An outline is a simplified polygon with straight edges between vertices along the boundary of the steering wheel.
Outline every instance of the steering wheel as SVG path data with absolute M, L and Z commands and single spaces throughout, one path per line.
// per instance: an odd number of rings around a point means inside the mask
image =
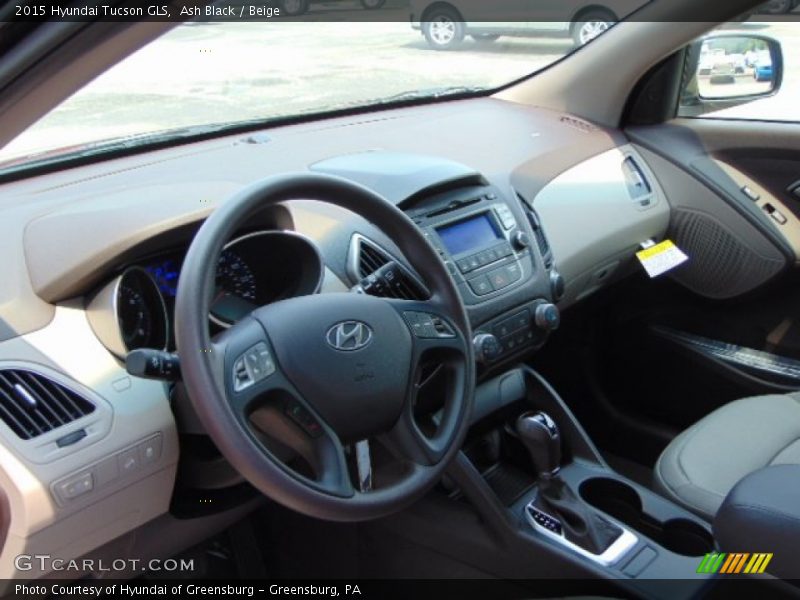
M 455 284 L 437 253 L 414 223 L 394 205 L 365 187 L 339 177 L 302 173 L 267 178 L 246 188 L 219 206 L 199 229 L 186 255 L 179 281 L 175 309 L 176 338 L 184 384 L 201 423 L 222 454 L 253 486 L 275 501 L 309 516 L 336 521 L 357 521 L 381 517 L 403 509 L 433 487 L 461 446 L 468 428 L 474 393 L 475 370 L 469 320 Z M 254 213 L 270 205 L 298 198 L 322 201 L 353 211 L 380 228 L 400 249 L 429 288 L 430 296 L 422 301 L 390 299 L 352 293 L 327 293 L 293 298 L 260 307 L 211 340 L 208 327 L 209 306 L 214 290 L 216 266 L 223 246 Z M 352 484 L 347 456 L 361 440 L 379 440 L 400 467 L 369 492 Z M 443 406 L 436 419 L 422 426 L 414 415 L 423 363 L 430 356 L 443 368 L 446 382 Z

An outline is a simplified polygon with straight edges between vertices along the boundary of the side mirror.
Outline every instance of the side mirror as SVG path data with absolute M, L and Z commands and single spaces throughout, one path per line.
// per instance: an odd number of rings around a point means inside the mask
M 689 116 L 696 116 L 704 113 L 728 108 L 773 95 L 780 89 L 783 77 L 783 54 L 780 42 L 768 36 L 745 33 L 715 33 L 693 43 L 687 50 L 686 74 L 689 78 L 681 97 L 681 114 Z

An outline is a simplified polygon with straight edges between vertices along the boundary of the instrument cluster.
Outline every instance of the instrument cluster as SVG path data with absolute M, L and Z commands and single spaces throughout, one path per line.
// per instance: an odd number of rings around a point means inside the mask
M 305 237 L 293 232 L 264 230 L 237 237 L 225 246 L 217 261 L 215 285 L 210 302 L 209 320 L 212 334 L 227 328 L 260 306 L 291 297 L 317 293 L 321 286 L 324 274 L 324 262 L 316 245 Z M 87 312 L 92 328 L 106 347 L 121 358 L 133 349 L 146 348 L 174 350 L 174 308 L 181 271 L 187 248 L 182 247 L 145 258 L 129 266 L 94 294 L 88 304 Z

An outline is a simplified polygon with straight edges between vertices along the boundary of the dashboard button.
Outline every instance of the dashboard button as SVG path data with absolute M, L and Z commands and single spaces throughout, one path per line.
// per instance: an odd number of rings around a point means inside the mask
M 498 252 L 501 258 L 506 256 L 510 256 L 514 254 L 513 249 L 508 241 L 506 241 L 501 243 L 495 247 L 496 251 Z
M 517 281 L 522 278 L 522 274 L 521 267 L 517 262 L 510 264 L 503 267 L 506 271 L 512 283 Z
M 511 324 L 510 320 L 506 319 L 495 326 L 494 331 L 496 336 L 503 338 L 512 333 Z
M 499 290 L 504 288 L 511 284 L 511 279 L 505 267 L 501 267 L 492 271 L 488 275 L 489 279 L 494 290 Z
M 528 310 L 526 310 L 516 314 L 509 319 L 511 325 L 512 331 L 516 331 L 522 329 L 526 329 L 530 322 L 530 314 Z
M 137 470 L 141 463 L 139 456 L 138 450 L 136 447 L 123 452 L 118 455 L 118 460 L 120 472 L 122 476 L 126 475 Z
M 468 273 L 471 269 L 469 260 L 465 258 L 466 259 L 461 259 L 457 261 L 457 265 L 459 269 L 462 273 Z
M 144 465 L 148 465 L 156 462 L 160 458 L 162 445 L 161 435 L 158 435 L 141 443 L 138 448 L 141 462 Z
M 94 482 L 92 473 L 88 471 L 68 479 L 56 485 L 56 491 L 63 499 L 70 500 L 92 491 L 94 487 Z
M 476 255 L 477 258 L 481 266 L 484 266 L 488 264 L 493 261 L 493 260 L 487 251 L 482 251 Z
M 505 230 L 506 229 L 510 229 L 516 225 L 515 219 L 512 213 L 508 207 L 502 205 L 496 207 L 496 211 Z
M 493 288 L 487 276 L 484 275 L 479 277 L 472 279 L 468 281 L 470 287 L 475 294 L 479 296 L 485 295 L 492 292 Z
M 467 258 L 467 259 L 469 263 L 470 270 L 474 270 L 482 266 L 478 259 L 478 255 L 473 255 Z

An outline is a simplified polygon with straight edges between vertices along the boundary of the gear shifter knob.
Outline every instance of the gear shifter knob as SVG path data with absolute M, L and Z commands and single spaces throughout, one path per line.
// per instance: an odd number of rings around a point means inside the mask
M 516 430 L 520 439 L 528 451 L 538 476 L 551 477 L 559 470 L 561 459 L 561 439 L 558 427 L 551 417 L 544 412 L 524 413 L 516 420 Z

